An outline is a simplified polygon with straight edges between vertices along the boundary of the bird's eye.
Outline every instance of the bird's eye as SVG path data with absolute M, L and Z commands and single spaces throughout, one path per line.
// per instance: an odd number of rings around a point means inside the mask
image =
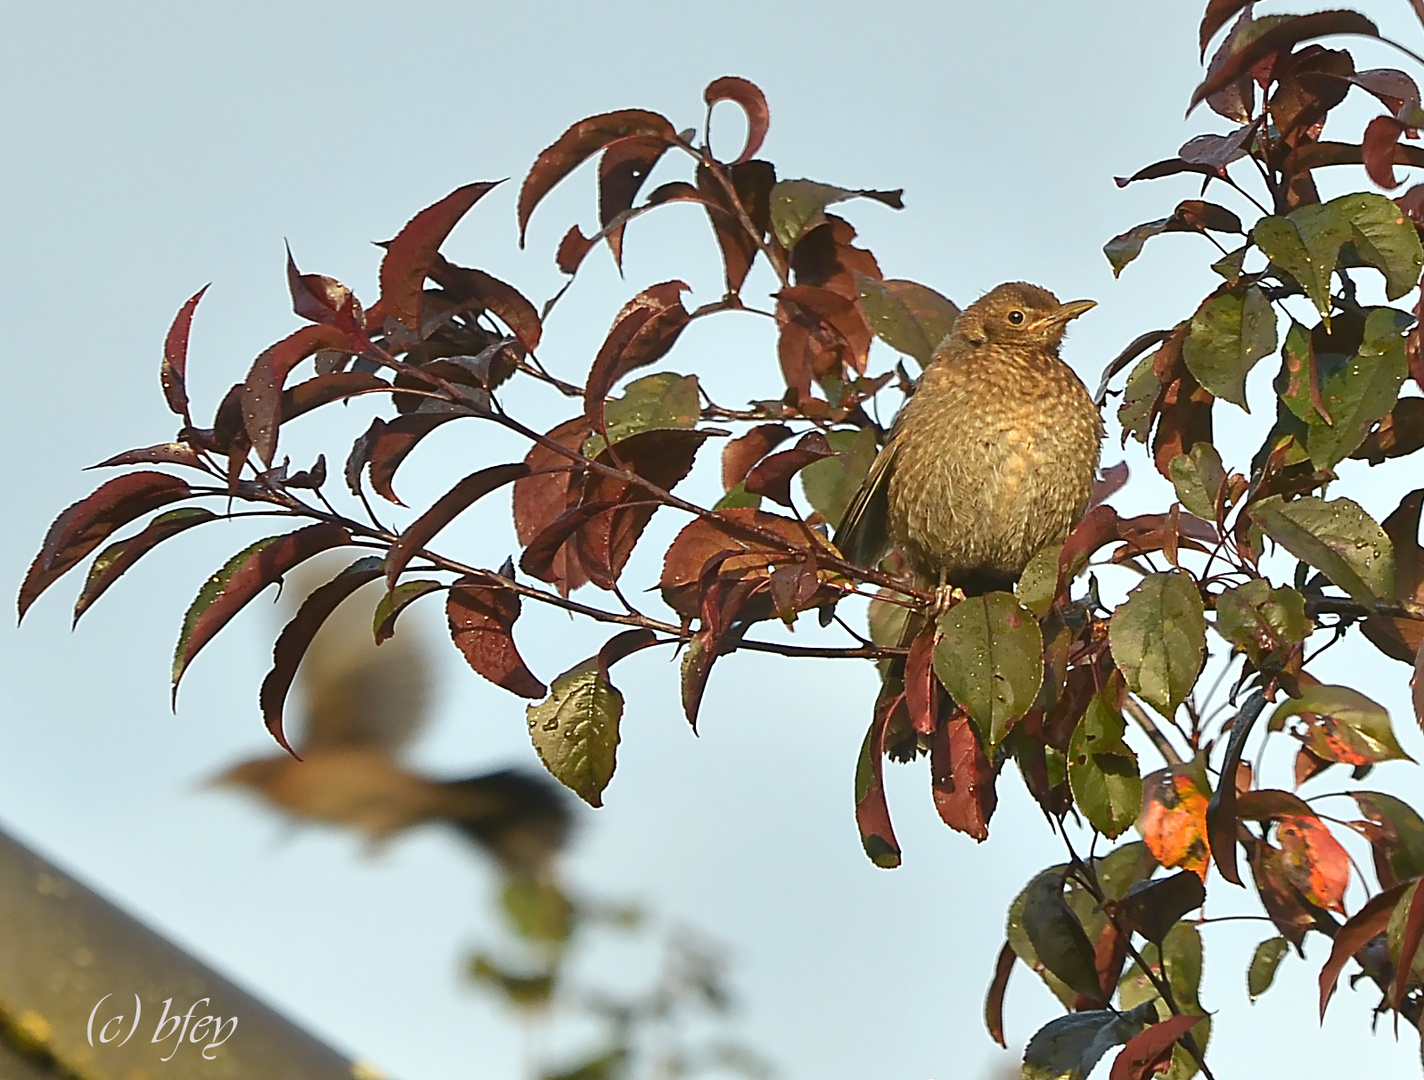
M 1017 326 L 1021 325 L 1025 320 L 1025 315 L 1023 311 L 1015 309 L 1010 311 L 1007 316 L 1008 320 L 1012 325 Z

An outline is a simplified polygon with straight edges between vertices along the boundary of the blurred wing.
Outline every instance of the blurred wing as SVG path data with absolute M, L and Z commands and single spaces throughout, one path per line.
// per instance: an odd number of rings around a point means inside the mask
M 868 568 L 876 567 L 891 547 L 887 528 L 889 479 L 898 450 L 898 442 L 893 431 L 891 437 L 876 457 L 864 481 L 849 505 L 836 531 L 833 542 L 849 562 Z
M 566 790 L 546 774 L 509 768 L 469 779 L 438 784 L 442 817 L 471 838 L 509 870 L 539 875 L 566 844 L 573 823 L 571 803 Z
M 377 647 L 371 622 L 383 585 L 374 583 L 357 592 L 335 610 L 312 642 L 299 669 L 298 688 L 301 694 L 303 722 L 297 744 L 300 753 L 364 746 L 395 756 L 411 741 L 427 720 L 433 697 L 433 668 L 426 638 L 415 611 L 403 614 L 394 637 Z M 324 575 L 294 582 L 297 599 L 339 572 L 340 566 L 327 561 L 319 569 Z

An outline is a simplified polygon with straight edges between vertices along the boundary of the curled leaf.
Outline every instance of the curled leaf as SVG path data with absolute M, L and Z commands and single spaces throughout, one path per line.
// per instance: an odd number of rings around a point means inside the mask
M 544 695 L 546 688 L 529 670 L 512 641 L 512 628 L 521 611 L 520 596 L 511 590 L 490 585 L 480 578 L 464 576 L 451 586 L 446 603 L 447 618 L 452 640 L 473 670 L 496 685 L 519 696 L 536 699 Z

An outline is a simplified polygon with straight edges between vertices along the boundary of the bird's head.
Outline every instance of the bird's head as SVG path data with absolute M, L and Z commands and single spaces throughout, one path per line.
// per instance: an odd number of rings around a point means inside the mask
M 1023 282 L 1011 282 L 997 286 L 963 311 L 958 318 L 953 330 L 941 348 L 974 347 L 987 344 L 1022 345 L 1055 351 L 1062 341 L 1068 322 L 1096 306 L 1092 300 L 1078 300 L 1062 303 L 1048 290 Z

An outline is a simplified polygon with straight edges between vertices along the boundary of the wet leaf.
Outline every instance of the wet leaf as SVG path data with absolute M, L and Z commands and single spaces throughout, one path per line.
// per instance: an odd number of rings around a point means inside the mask
M 171 442 L 138 448 L 120 453 L 89 467 L 90 469 L 141 464 L 179 464 L 207 472 L 193 447 L 184 442 Z
M 1324 573 L 1328 579 L 1358 601 L 1368 604 L 1392 597 L 1394 585 L 1394 555 L 1390 540 L 1377 523 L 1356 503 L 1346 497 L 1328 501 L 1309 495 L 1289 501 L 1279 495 L 1260 500 L 1249 508 L 1249 514 L 1265 533 L 1294 556 Z
M 281 419 L 283 391 L 286 378 L 293 368 L 319 351 L 341 349 L 354 351 L 344 330 L 329 324 L 315 324 L 303 327 L 271 346 L 258 356 L 248 374 L 242 389 L 241 404 L 244 426 L 254 448 L 266 466 L 271 467 L 275 456 Z
M 1280 964 L 1289 949 L 1289 943 L 1285 938 L 1277 936 L 1260 942 L 1255 949 L 1248 968 L 1247 979 L 1248 997 L 1253 1002 L 1267 991 L 1273 983 Z
M 518 203 L 518 220 L 520 231 L 520 247 L 524 246 L 528 222 L 534 209 L 552 188 L 584 161 L 617 140 L 638 136 L 665 141 L 670 145 L 677 143 L 677 134 L 671 123 L 658 113 L 633 109 L 606 113 L 584 119 L 573 125 L 554 143 L 539 155 L 522 185 Z
M 981 842 L 988 838 L 988 823 L 996 806 L 995 769 L 985 754 L 973 725 L 962 712 L 957 712 L 948 722 L 940 727 L 932 737 L 930 747 L 932 789 L 935 804 L 943 822 Z
M 1063 545 L 1050 545 L 1038 552 L 1031 558 L 1015 585 L 1015 594 L 1020 604 L 1032 613 L 1036 619 L 1042 620 L 1048 613 L 1057 595 L 1059 572 L 1059 562 Z
M 197 306 L 209 286 L 205 285 L 184 303 L 175 317 L 165 338 L 160 376 L 165 398 L 171 411 L 183 419 L 185 426 L 192 426 L 186 386 L 186 361 L 191 322 Z
M 790 252 L 803 235 L 824 221 L 824 209 L 829 205 L 856 197 L 868 197 L 896 209 L 903 209 L 902 191 L 851 190 L 804 179 L 779 181 L 771 192 L 771 230 L 776 239 Z
M 959 313 L 958 306 L 934 290 L 914 282 L 899 280 L 882 280 L 857 272 L 854 277 L 864 313 L 875 334 L 893 348 L 913 357 L 923 365 L 927 365 L 936 349 L 952 330 Z
M 1304 641 L 1311 626 L 1306 616 L 1304 597 L 1291 587 L 1272 588 L 1268 580 L 1257 578 L 1225 591 L 1216 600 L 1217 616 L 1216 631 L 1259 668 L 1266 656 Z
M 546 687 L 530 671 L 517 650 L 512 637 L 512 628 L 521 611 L 520 596 L 511 590 L 487 584 L 479 577 L 464 577 L 454 583 L 449 592 L 446 603 L 447 621 L 453 642 L 473 670 L 494 684 L 519 696 L 536 699 L 544 695 Z
M 17 607 L 20 620 L 43 592 L 122 526 L 159 507 L 188 497 L 193 493 L 187 483 L 171 475 L 154 471 L 141 471 L 123 475 L 107 481 L 88 496 L 65 509 L 50 526 L 40 550 L 28 571 L 19 591 Z
M 1075 802 L 1093 828 L 1110 838 L 1115 838 L 1133 824 L 1142 806 L 1142 787 L 1136 755 L 1124 742 L 1125 722 L 1115 703 L 1116 691 L 1111 684 L 1101 693 L 1096 695 L 1076 727 L 1068 749 L 1068 775 Z
M 722 565 L 723 572 L 729 573 L 740 570 L 764 569 L 771 559 L 789 560 L 813 541 L 818 551 L 830 552 L 823 539 L 793 519 L 750 508 L 735 508 L 717 512 L 716 521 L 700 518 L 690 523 L 679 532 L 665 554 L 659 585 L 666 603 L 679 613 L 692 617 L 698 614 L 696 598 L 697 586 L 704 568 L 711 560 L 725 553 L 733 553 Z
M 273 666 L 264 679 L 258 694 L 266 728 L 283 748 L 293 752 L 284 731 L 283 716 L 285 701 L 302 659 L 315 636 L 340 603 L 362 586 L 381 577 L 381 556 L 371 555 L 353 562 L 334 578 L 313 590 L 303 601 L 296 614 L 283 629 L 273 648 Z
M 874 430 L 863 428 L 856 431 L 837 430 L 825 434 L 834 457 L 812 462 L 801 471 L 800 477 L 807 500 L 833 528 L 838 526 L 851 501 L 859 490 L 878 451 Z
M 1330 419 L 1326 424 L 1317 412 L 1305 418 L 1310 426 L 1306 444 L 1311 457 L 1319 469 L 1330 469 L 1354 452 L 1372 429 L 1395 405 L 1399 391 L 1408 373 L 1404 332 L 1413 320 L 1402 312 L 1389 308 L 1375 308 L 1365 321 L 1364 337 L 1356 354 L 1338 366 L 1320 367 L 1319 391 L 1320 401 Z
M 1181 571 L 1148 575 L 1130 592 L 1126 601 L 1114 611 L 1109 626 L 1109 639 L 1115 664 L 1125 677 L 1128 687 L 1165 716 L 1171 717 L 1194 686 L 1202 665 L 1205 647 L 1205 621 L 1202 600 L 1191 577 Z
M 141 557 L 163 541 L 194 526 L 216 519 L 217 515 L 203 508 L 185 507 L 162 514 L 154 518 L 142 532 L 127 539 L 116 542 L 99 553 L 92 564 L 74 609 L 73 621 L 75 625 L 84 612 Z
M 1182 345 L 1182 355 L 1188 369 L 1203 387 L 1218 397 L 1238 405 L 1249 412 L 1245 394 L 1246 376 L 1258 360 L 1277 349 L 1277 328 L 1275 312 L 1262 290 L 1256 286 L 1250 286 L 1240 293 L 1226 292 L 1207 299 L 1193 316 L 1188 335 Z
M 1314 684 L 1300 687 L 1300 697 L 1288 698 L 1273 712 L 1271 724 L 1278 727 L 1288 717 L 1309 714 L 1334 721 L 1329 730 L 1330 741 L 1350 753 L 1344 757 L 1335 757 L 1326 752 L 1335 749 L 1332 745 L 1311 746 L 1315 753 L 1326 760 L 1343 760 L 1352 765 L 1398 759 L 1413 760 L 1398 744 L 1386 709 L 1353 688 L 1337 685 Z
M 609 441 L 616 443 L 641 432 L 659 429 L 690 429 L 696 426 L 700 415 L 701 402 L 697 376 L 662 372 L 635 380 L 629 384 L 621 397 L 608 400 L 605 406 L 605 421 Z M 597 458 L 607 444 L 601 435 L 593 434 L 584 442 L 583 451 L 586 456 Z
M 321 523 L 281 535 L 258 540 L 234 556 L 206 581 L 185 614 L 174 655 L 172 673 L 172 695 L 175 700 L 181 678 L 199 651 L 248 603 L 270 585 L 281 581 L 284 574 L 298 564 L 323 551 L 350 543 L 350 538 L 345 529 L 333 523 Z
M 968 598 L 949 610 L 939 621 L 940 640 L 935 649 L 934 668 L 941 682 L 976 723 L 991 755 L 1016 721 L 1033 706 L 1043 679 L 1042 635 L 1037 622 L 1010 593 L 992 592 L 983 596 Z
M 597 661 L 593 658 L 554 679 L 547 700 L 527 708 L 528 727 L 535 749 L 552 775 L 594 807 L 602 806 L 601 795 L 614 773 L 623 703 L 622 694 L 599 671 Z
M 630 371 L 654 362 L 667 353 L 690 320 L 680 296 L 690 288 L 682 281 L 668 281 L 649 287 L 638 294 L 620 311 L 609 334 L 600 348 L 589 373 L 584 393 L 585 413 L 593 430 L 600 433 L 604 427 L 607 394 L 617 380 Z
M 388 589 L 394 589 L 401 574 L 412 557 L 418 553 L 453 519 L 486 495 L 529 474 L 529 467 L 523 461 L 487 467 L 462 479 L 405 529 L 390 549 L 385 561 Z

